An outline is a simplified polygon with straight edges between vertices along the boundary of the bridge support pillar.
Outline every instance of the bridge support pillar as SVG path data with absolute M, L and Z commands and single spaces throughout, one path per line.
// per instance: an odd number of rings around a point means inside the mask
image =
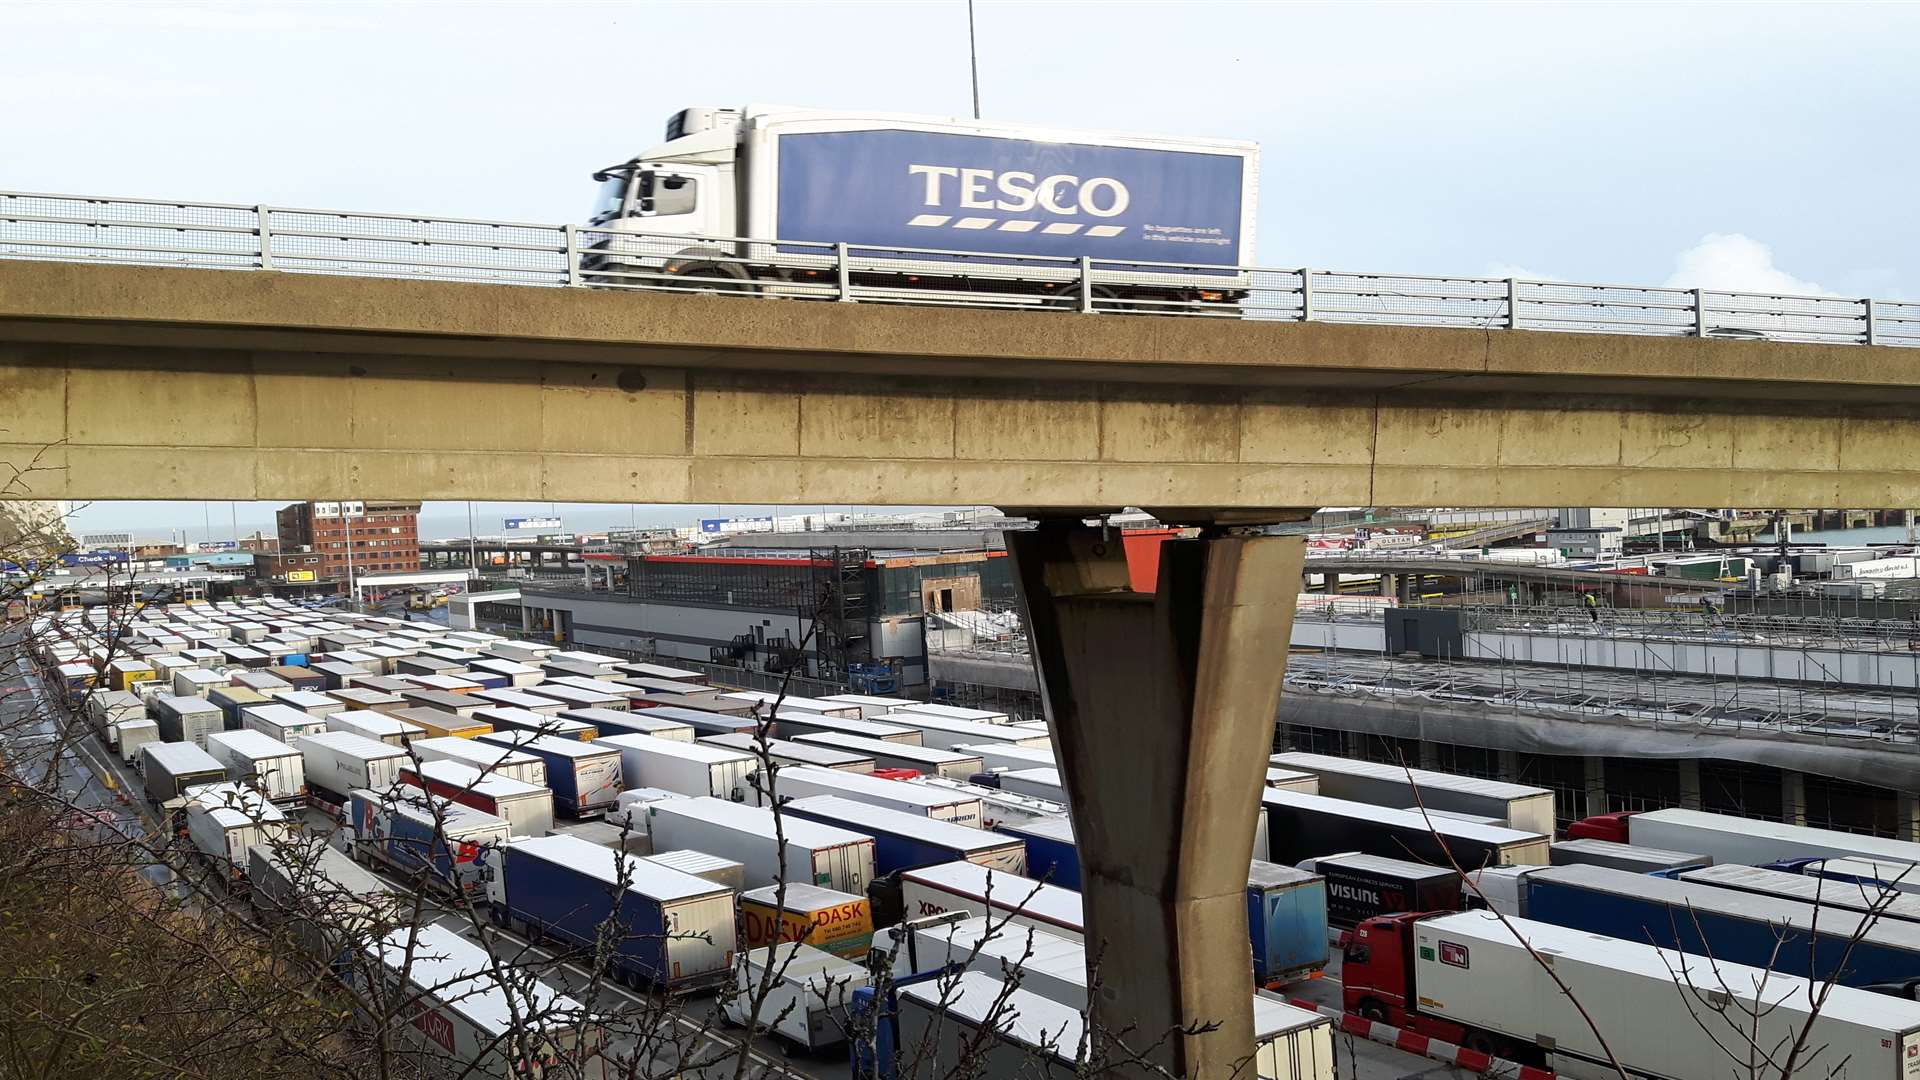
M 1698 759 L 1681 759 L 1677 762 L 1680 805 L 1683 809 L 1700 810 L 1703 805 L 1703 790 L 1700 763 Z
M 1608 805 L 1604 758 L 1592 756 L 1583 758 L 1585 786 L 1585 816 L 1593 816 L 1608 813 Z
M 1250 962 L 1244 895 L 1255 821 L 1272 741 L 1304 551 L 1300 536 L 1229 535 L 1213 526 L 1200 538 L 1161 543 L 1156 592 L 1133 593 L 1120 536 L 1067 520 L 1049 520 L 1033 531 L 1007 534 L 1054 744 L 1070 802 L 1082 869 L 1088 961 L 1099 977 L 1091 1008 L 1098 1030 L 1174 1076 L 1220 1080 L 1249 1069 L 1252 1047 Z M 1267 521 L 1304 519 L 1310 511 L 1274 511 Z M 1104 1054 L 1108 1063 L 1126 1061 L 1115 1046 Z
M 1805 773 L 1783 768 L 1781 772 L 1781 799 L 1782 817 L 1785 823 L 1792 825 L 1805 825 L 1807 815 L 1805 783 Z

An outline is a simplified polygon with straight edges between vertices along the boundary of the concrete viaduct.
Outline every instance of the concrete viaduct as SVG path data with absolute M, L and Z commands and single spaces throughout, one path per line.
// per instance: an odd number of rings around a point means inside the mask
M 1152 1057 L 1180 1075 L 1226 1078 L 1252 1045 L 1243 892 L 1256 806 L 1284 671 L 1272 643 L 1288 641 L 1303 553 L 1299 537 L 1253 535 L 1232 526 L 1302 519 L 1318 505 L 1866 507 L 1920 503 L 1920 365 L 1902 349 L 1761 342 L 900 307 L 78 264 L 0 262 L 0 460 L 21 471 L 6 494 L 21 498 L 414 498 L 689 503 L 994 503 L 1042 519 L 1038 530 L 1008 535 L 1080 841 L 1091 947 L 1104 941 L 1096 1015 L 1158 1044 Z M 1132 593 L 1121 547 L 1078 519 L 1126 505 L 1207 530 L 1164 546 L 1157 593 Z

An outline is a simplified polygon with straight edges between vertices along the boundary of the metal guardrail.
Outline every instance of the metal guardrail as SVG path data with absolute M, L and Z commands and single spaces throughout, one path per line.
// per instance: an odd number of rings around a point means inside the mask
M 644 234 L 589 227 L 360 212 L 41 193 L 0 192 L 0 258 L 229 269 L 565 287 L 588 287 L 879 303 L 1037 309 L 1076 312 L 1676 336 L 1920 347 L 1920 302 L 1486 278 L 1100 260 L 747 238 Z

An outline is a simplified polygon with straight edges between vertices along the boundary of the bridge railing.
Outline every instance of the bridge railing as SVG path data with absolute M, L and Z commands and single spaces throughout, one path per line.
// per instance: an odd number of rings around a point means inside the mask
M 1030 309 L 1068 312 L 1699 337 L 1920 347 L 1920 302 L 1527 280 L 1074 258 L 735 237 L 690 237 L 577 226 L 269 206 L 0 191 L 0 258 L 286 272 L 528 285 L 706 293 L 831 301 Z

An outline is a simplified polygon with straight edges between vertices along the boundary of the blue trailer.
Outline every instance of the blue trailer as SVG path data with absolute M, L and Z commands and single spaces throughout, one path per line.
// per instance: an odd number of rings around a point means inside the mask
M 1863 916 L 1858 912 L 1690 882 L 1587 865 L 1537 869 L 1524 877 L 1528 919 L 1678 950 L 1813 979 L 1835 978 L 1844 986 L 1901 983 L 1920 976 L 1920 924 L 1883 919 L 1866 929 L 1849 950 L 1849 942 Z
M 995 829 L 1018 839 L 1026 846 L 1027 877 L 1077 891 L 1082 888 L 1082 876 L 1071 821 L 1067 818 L 1050 818 L 1017 823 L 1001 822 Z
M 525 752 L 543 760 L 546 766 L 547 785 L 553 790 L 556 808 L 575 817 L 598 817 L 613 809 L 623 788 L 621 751 L 613 747 L 596 747 L 594 743 L 521 731 L 494 731 L 477 736 L 477 740 Z
M 611 917 L 618 929 L 604 958 L 612 975 L 625 985 L 679 991 L 723 982 L 730 976 L 736 941 L 734 893 L 723 885 L 567 834 L 519 840 L 493 848 L 487 855 L 489 918 L 531 939 L 552 941 L 574 949 L 595 950 Z M 616 909 L 611 893 L 624 883 Z
M 1329 961 L 1326 883 L 1320 875 L 1256 859 L 1250 866 L 1247 891 L 1248 923 L 1256 985 L 1272 988 L 1324 968 Z
M 1015 875 L 1027 876 L 1027 848 L 1017 839 L 984 830 L 836 796 L 811 796 L 782 803 L 782 811 L 795 817 L 835 826 L 872 837 L 875 843 L 875 874 L 880 875 L 958 861 L 968 862 Z

